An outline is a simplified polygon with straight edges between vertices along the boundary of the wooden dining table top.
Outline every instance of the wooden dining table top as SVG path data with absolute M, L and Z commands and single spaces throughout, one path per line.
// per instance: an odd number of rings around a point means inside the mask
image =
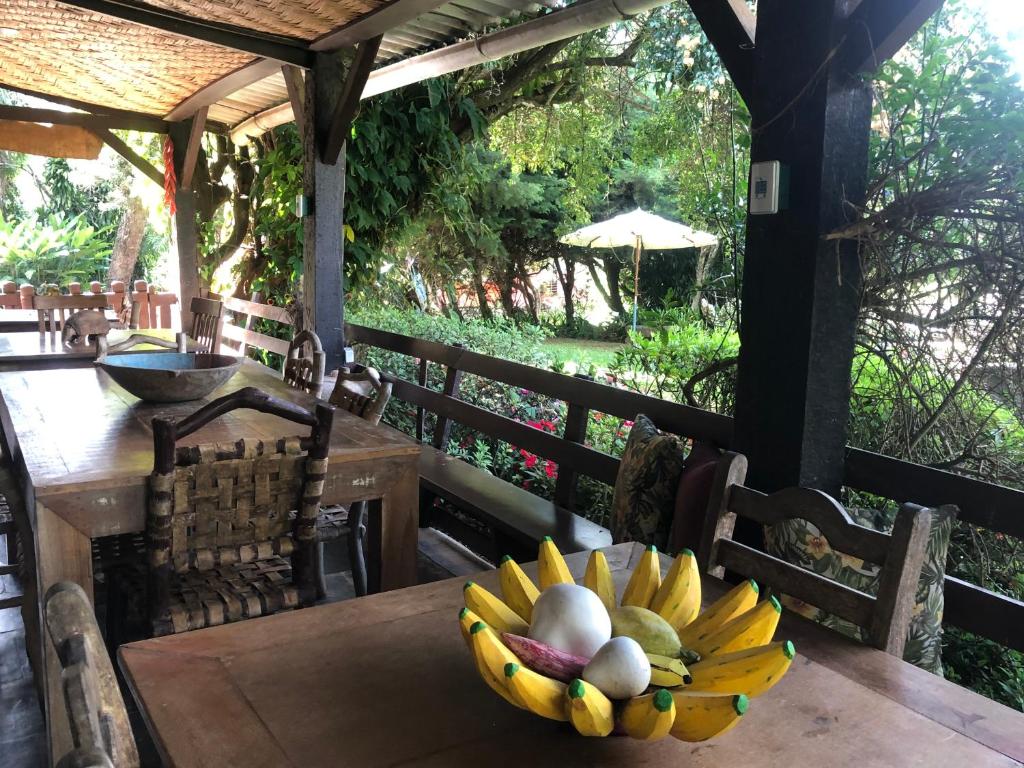
M 775 638 L 793 640 L 798 654 L 784 679 L 753 701 L 736 729 L 704 743 L 683 743 L 670 737 L 651 743 L 624 738 L 587 739 L 578 735 L 566 724 L 545 720 L 509 705 L 490 690 L 479 677 L 456 623 L 464 579 L 454 579 L 398 591 L 122 646 L 119 662 L 165 764 L 181 768 L 205 766 L 264 768 L 283 766 L 576 766 L 770 766 L 786 768 L 929 766 L 950 767 L 1020 766 L 1024 760 L 1024 716 L 875 649 L 866 647 L 789 612 L 783 618 Z M 620 595 L 630 570 L 644 549 L 640 545 L 623 544 L 605 549 Z M 566 557 L 574 577 L 581 579 L 587 556 L 582 553 Z M 725 591 L 725 584 L 707 577 L 703 594 L 710 600 Z M 496 570 L 472 578 L 497 593 Z
M 277 374 L 253 361 L 245 360 L 235 375 L 204 399 L 180 403 L 144 403 L 118 385 L 105 372 L 95 367 L 0 371 L 0 398 L 3 402 L 4 435 L 9 448 L 22 456 L 37 500 L 45 501 L 49 496 L 128 486 L 142 488 L 153 467 L 153 440 L 151 422 L 155 416 L 183 418 L 211 400 L 248 385 L 309 408 L 315 398 L 286 385 Z M 329 461 L 380 459 L 397 456 L 418 456 L 420 448 L 411 438 L 385 426 L 371 424 L 341 409 L 335 413 Z M 230 412 L 179 441 L 179 445 L 232 441 L 242 437 L 273 440 L 292 434 L 305 434 L 309 429 L 277 417 L 250 409 Z
M 64 344 L 60 334 L 41 333 L 35 331 L 0 332 L 0 366 L 4 369 L 18 368 L 24 364 L 39 361 L 63 361 L 73 358 L 89 361 L 96 357 L 95 343 Z M 108 344 L 112 345 L 125 340 L 134 334 L 158 338 L 165 341 L 175 341 L 177 332 L 172 329 L 150 329 L 140 330 L 112 329 L 107 335 Z M 141 344 L 122 353 L 127 354 L 156 351 L 169 351 L 164 348 L 154 345 Z M 196 342 L 188 340 L 192 349 L 196 349 Z

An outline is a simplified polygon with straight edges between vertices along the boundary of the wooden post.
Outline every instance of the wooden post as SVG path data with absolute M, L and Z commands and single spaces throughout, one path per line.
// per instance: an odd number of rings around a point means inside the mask
M 344 335 L 344 229 L 345 151 L 341 151 L 335 164 L 323 163 L 321 152 L 330 130 L 330 122 L 340 98 L 352 56 L 350 50 L 317 54 L 313 68 L 305 74 L 305 115 L 303 136 L 304 154 L 304 194 L 307 207 L 304 224 L 304 269 L 302 295 L 304 314 L 304 327 L 315 331 L 321 340 L 326 358 L 326 370 L 330 371 L 354 360 L 351 349 L 346 347 Z
M 778 160 L 789 172 L 789 204 L 775 215 L 748 215 L 736 412 L 735 449 L 749 457 L 749 485 L 767 491 L 800 484 L 837 494 L 842 483 L 854 340 L 862 275 L 855 243 L 825 243 L 823 236 L 852 219 L 865 198 L 872 99 L 869 83 L 836 67 L 833 52 L 842 42 L 849 3 L 844 0 L 764 0 L 758 5 L 753 88 L 748 103 L 752 116 L 751 162 Z
M 585 444 L 590 412 L 590 408 L 578 403 L 569 403 L 563 433 L 563 439 L 580 444 Z M 559 466 L 554 493 L 554 501 L 559 506 L 572 511 L 575 507 L 575 500 L 578 478 L 578 474 L 575 470 L 568 467 Z M 574 377 L 588 381 L 593 381 L 592 377 L 577 373 Z
M 182 323 L 183 329 L 189 327 L 191 299 L 200 296 L 198 216 L 195 191 L 185 188 L 179 183 L 176 190 L 175 237 L 178 255 L 180 289 L 178 293 L 181 301 Z M 176 175 L 181 181 L 185 169 L 190 137 L 192 133 L 193 120 L 189 119 L 184 121 L 170 124 L 169 133 L 174 145 L 174 162 Z
M 439 413 L 436 420 L 432 443 L 434 448 L 446 452 L 451 430 L 451 420 L 446 416 Z M 461 384 L 462 372 L 455 364 L 447 367 L 442 394 L 449 397 L 458 398 Z M 455 347 L 463 348 L 462 344 L 456 344 Z

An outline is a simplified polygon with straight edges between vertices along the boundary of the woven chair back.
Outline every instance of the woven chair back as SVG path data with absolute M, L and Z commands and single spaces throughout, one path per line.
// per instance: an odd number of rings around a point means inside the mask
M 297 332 L 289 345 L 284 368 L 284 380 L 286 385 L 318 396 L 323 381 L 325 369 L 325 358 L 321 342 L 314 332 L 307 330 Z
M 153 420 L 155 464 L 151 477 L 147 529 L 147 547 L 153 591 L 152 610 L 158 614 L 167 605 L 167 582 L 172 572 L 204 571 L 238 563 L 254 563 L 277 555 L 291 559 L 293 579 L 300 596 L 315 593 L 315 562 L 316 524 L 323 487 L 334 407 L 318 403 L 313 412 L 249 387 L 212 402 L 180 422 L 159 418 Z M 310 437 L 288 437 L 273 441 L 241 439 L 234 443 L 175 447 L 176 441 L 223 414 L 239 408 L 252 408 L 312 427 Z
M 335 387 L 328 402 L 358 416 L 373 424 L 378 424 L 390 399 L 392 391 L 392 383 L 382 378 L 376 369 L 360 365 L 339 368 Z

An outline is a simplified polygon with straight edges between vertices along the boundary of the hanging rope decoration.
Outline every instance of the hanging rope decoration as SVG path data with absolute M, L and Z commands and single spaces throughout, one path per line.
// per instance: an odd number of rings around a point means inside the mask
M 165 192 L 164 202 L 171 215 L 176 214 L 176 206 L 175 199 L 177 182 L 174 167 L 174 145 L 171 137 L 166 137 L 163 145 L 163 149 Z

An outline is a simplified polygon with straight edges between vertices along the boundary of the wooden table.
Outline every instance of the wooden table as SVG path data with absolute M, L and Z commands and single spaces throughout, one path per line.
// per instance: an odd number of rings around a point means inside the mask
M 38 326 L 38 311 L 34 309 L 0 309 L 0 332 L 19 332 L 37 330 Z M 105 311 L 108 320 L 115 321 L 119 318 L 117 313 L 109 309 Z
M 144 530 L 146 481 L 153 465 L 153 441 L 150 424 L 154 415 L 183 416 L 196 410 L 204 401 L 173 404 L 144 404 L 114 383 L 103 370 L 88 368 L 0 372 L 0 410 L 5 454 L 12 457 L 21 475 L 34 532 L 38 596 L 58 580 L 76 581 L 92 595 L 91 538 Z M 389 589 L 415 584 L 418 525 L 418 444 L 387 426 L 374 426 L 346 412 L 336 413 L 323 500 L 327 504 L 348 504 L 357 500 L 369 500 L 368 541 L 381 552 L 379 573 L 368 574 L 372 586 Z M 305 430 L 292 423 L 254 410 L 231 412 L 178 443 L 183 444 L 251 438 L 273 439 Z M 247 360 L 233 378 L 206 399 L 253 385 L 282 398 L 308 406 L 314 398 L 290 388 L 260 365 Z M 49 724 L 65 720 L 56 657 L 48 640 L 40 640 L 45 657 L 44 690 Z M 53 754 L 62 755 L 68 744 L 59 737 L 64 728 L 50 729 Z M 26 621 L 30 636 L 39 625 L 38 613 Z
M 479 679 L 457 626 L 463 579 L 452 580 L 121 647 L 119 662 L 166 764 L 182 768 L 208 766 L 263 768 L 282 766 L 493 766 L 777 766 L 788 768 L 935 766 L 1020 766 L 1024 756 L 1024 715 L 793 615 L 784 616 L 777 637 L 793 639 L 798 655 L 783 681 L 752 704 L 739 726 L 719 739 L 693 745 L 670 738 L 648 744 L 625 738 L 585 739 L 565 725 L 536 717 L 506 704 Z M 627 544 L 605 549 L 620 592 L 643 547 Z M 585 554 L 567 557 L 575 577 L 583 577 Z M 473 579 L 497 591 L 497 574 L 493 570 Z M 722 583 L 708 578 L 704 592 L 714 598 L 725 589 Z
M 36 331 L 20 331 L 16 332 L 0 332 L 0 370 L 29 370 L 72 367 L 88 367 L 95 358 L 95 343 L 64 345 L 60 335 L 40 334 Z M 124 330 L 112 329 L 108 335 L 108 344 L 115 344 L 128 338 L 133 334 L 145 335 L 175 342 L 177 332 L 171 329 Z M 152 351 L 171 351 L 155 345 L 140 345 L 127 350 L 124 354 Z M 196 343 L 189 338 L 190 349 L 197 349 Z

